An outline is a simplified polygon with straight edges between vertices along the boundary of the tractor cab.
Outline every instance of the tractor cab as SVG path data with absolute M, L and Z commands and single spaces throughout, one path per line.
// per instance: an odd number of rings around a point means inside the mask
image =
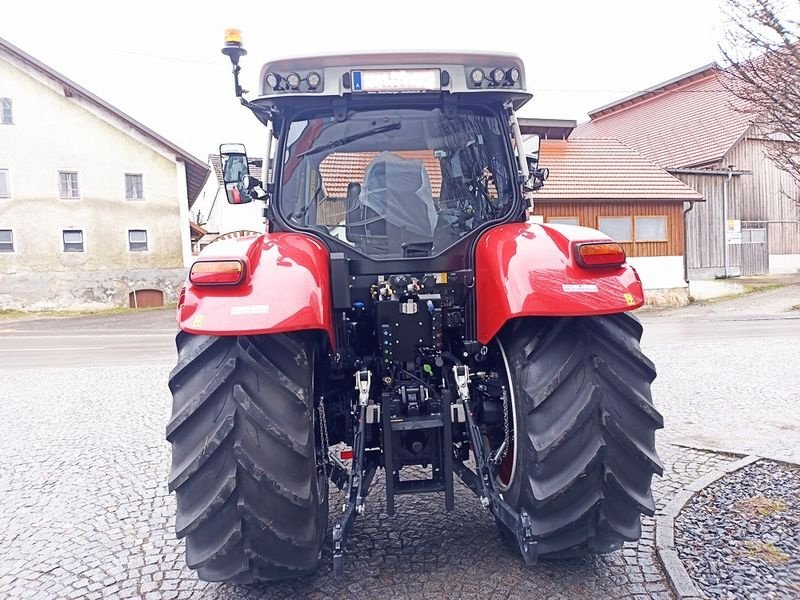
M 465 255 L 472 239 L 493 224 L 525 220 L 524 182 L 531 190 L 541 184 L 541 170 L 530 175 L 526 158 L 515 151 L 523 146 L 514 111 L 530 99 L 520 58 L 506 54 L 448 53 L 390 53 L 309 57 L 269 62 L 261 69 L 259 97 L 243 102 L 268 126 L 270 143 L 277 141 L 270 179 L 260 186 L 251 181 L 242 189 L 241 180 L 230 181 L 229 201 L 239 203 L 249 190 L 266 190 L 271 231 L 303 231 L 322 238 L 331 251 L 355 261 L 426 259 L 446 254 Z

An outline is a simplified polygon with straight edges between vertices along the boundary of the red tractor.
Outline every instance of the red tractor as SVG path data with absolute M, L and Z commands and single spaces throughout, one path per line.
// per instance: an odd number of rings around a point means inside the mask
M 222 49 L 233 61 L 236 94 L 266 128 L 266 150 L 261 181 L 251 176 L 243 146 L 222 147 L 225 186 L 230 203 L 264 201 L 268 232 L 225 239 L 208 246 L 193 264 L 178 305 L 178 362 L 168 382 L 175 402 L 166 435 L 173 447 L 169 488 L 177 494 L 176 534 L 186 540 L 186 561 L 204 580 L 243 582 L 297 577 L 317 570 L 329 522 L 329 481 L 344 492 L 345 504 L 332 526 L 334 571 L 341 572 L 347 538 L 357 516 L 364 513 L 373 478 L 380 467 L 385 475 L 386 512 L 393 516 L 398 494 L 434 494 L 453 510 L 455 476 L 473 491 L 526 562 L 609 552 L 640 536 L 640 515 L 655 512 L 650 479 L 662 470 L 653 439 L 663 420 L 650 400 L 654 366 L 640 351 L 641 324 L 627 312 L 643 304 L 642 286 L 619 244 L 592 228 L 526 223 L 526 211 L 547 174 L 525 151 L 515 112 L 529 100 L 523 64 L 515 55 L 489 53 L 408 53 L 319 56 L 267 63 L 260 72 L 260 96 L 246 101 L 238 80 L 241 39 L 234 29 Z

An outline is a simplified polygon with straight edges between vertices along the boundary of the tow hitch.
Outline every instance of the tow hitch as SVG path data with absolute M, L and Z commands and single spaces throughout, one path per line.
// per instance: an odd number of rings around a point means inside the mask
M 452 368 L 454 388 L 458 398 L 453 404 L 448 397 L 452 395 L 447 389 L 443 395 L 440 422 L 420 424 L 416 426 L 443 428 L 443 458 L 438 465 L 439 477 L 424 482 L 420 481 L 412 483 L 421 484 L 395 490 L 401 483 L 396 482 L 390 443 L 385 444 L 382 460 L 387 480 L 387 512 L 394 515 L 394 493 L 423 493 L 435 491 L 445 491 L 445 509 L 453 510 L 453 474 L 457 475 L 479 498 L 481 503 L 514 535 L 526 565 L 534 565 L 537 561 L 537 544 L 534 537 L 531 519 L 525 511 L 517 512 L 503 498 L 496 488 L 494 482 L 497 465 L 486 456 L 479 429 L 474 418 L 474 407 L 471 403 L 469 385 L 470 371 L 467 365 L 457 365 Z M 356 372 L 356 389 L 358 393 L 358 426 L 354 437 L 352 466 L 347 477 L 347 499 L 342 508 L 344 514 L 333 527 L 333 549 L 334 575 L 340 575 L 344 568 L 344 547 L 357 516 L 364 514 L 364 503 L 380 461 L 380 450 L 365 449 L 365 428 L 368 421 L 368 408 L 375 408 L 369 398 L 371 375 L 368 370 Z M 477 473 L 454 456 L 451 431 L 453 421 L 465 423 L 476 466 Z M 379 409 L 385 437 L 392 435 L 393 428 L 385 401 Z M 344 465 L 335 460 L 334 470 L 340 471 L 340 479 L 344 478 Z

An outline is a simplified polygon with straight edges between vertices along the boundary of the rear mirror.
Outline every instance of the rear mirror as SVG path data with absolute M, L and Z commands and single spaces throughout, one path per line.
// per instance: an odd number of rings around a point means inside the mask
M 526 155 L 530 155 L 538 157 L 540 149 L 541 139 L 538 133 L 525 138 L 523 144 L 524 150 Z
M 245 178 L 249 176 L 248 158 L 244 144 L 222 144 L 220 147 L 223 181 L 228 202 L 232 204 L 250 203 L 253 199 L 246 184 Z
M 531 174 L 538 168 L 541 140 L 539 135 L 533 135 L 524 140 L 523 146 L 529 174 Z

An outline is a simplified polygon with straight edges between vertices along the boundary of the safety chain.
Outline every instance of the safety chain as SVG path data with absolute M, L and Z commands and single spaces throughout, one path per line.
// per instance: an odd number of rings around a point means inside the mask
M 498 465 L 503 461 L 507 454 L 510 441 L 510 424 L 507 394 L 505 386 L 502 386 L 501 399 L 503 403 L 504 427 L 504 439 L 502 443 L 495 452 L 489 459 L 493 464 Z
M 510 433 L 508 400 L 505 386 L 502 386 L 501 399 L 503 403 L 504 413 L 504 440 L 502 446 L 502 452 L 498 459 L 502 461 L 506 456 L 510 442 Z
M 323 398 L 321 397 L 318 407 L 318 411 L 320 416 L 320 426 L 323 449 L 323 456 L 322 460 L 327 474 L 328 472 L 328 466 L 330 465 L 329 446 L 329 441 L 325 407 Z

